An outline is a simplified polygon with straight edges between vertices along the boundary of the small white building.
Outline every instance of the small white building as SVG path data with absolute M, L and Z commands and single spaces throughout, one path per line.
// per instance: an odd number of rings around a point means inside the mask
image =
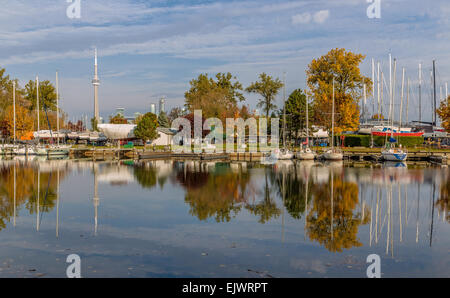
M 158 127 L 157 130 L 159 137 L 151 142 L 151 145 L 158 146 L 167 146 L 172 145 L 173 137 L 177 132 L 178 131 L 170 128 L 166 128 Z

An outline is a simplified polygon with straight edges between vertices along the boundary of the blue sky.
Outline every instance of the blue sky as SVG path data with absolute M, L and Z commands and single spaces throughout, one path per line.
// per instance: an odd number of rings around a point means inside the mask
M 167 109 L 183 105 L 184 92 L 189 88 L 189 81 L 201 73 L 231 72 L 246 86 L 257 79 L 259 73 L 264 72 L 281 78 L 286 71 L 287 92 L 304 87 L 305 70 L 310 61 L 337 47 L 368 55 L 362 67 L 366 75 L 371 76 L 371 58 L 382 62 L 384 73 L 388 73 L 388 54 L 390 50 L 398 62 L 398 79 L 404 66 L 412 84 L 412 92 L 416 93 L 418 77 L 418 62 L 424 64 L 424 101 L 430 101 L 430 69 L 433 59 L 437 59 L 438 87 L 450 80 L 450 3 L 446 0 L 421 1 L 417 0 L 381 0 L 381 19 L 369 19 L 366 14 L 368 3 L 364 0 L 316 0 L 294 1 L 289 0 L 207 1 L 183 1 L 81 0 L 81 19 L 70 19 L 66 16 L 67 0 L 3 0 L 0 7 L 0 67 L 6 68 L 9 74 L 20 79 L 22 85 L 36 76 L 54 81 L 55 71 L 59 70 L 62 107 L 73 118 L 84 114 L 93 115 L 93 88 L 90 82 L 93 75 L 93 47 L 97 45 L 99 53 L 100 91 L 100 109 L 102 117 L 108 117 L 118 106 L 126 108 L 126 114 L 149 111 L 151 101 L 156 103 L 161 96 L 167 97 Z M 417 115 L 417 93 L 411 96 L 410 120 Z M 254 109 L 257 99 L 255 95 L 247 95 L 247 103 Z M 424 119 L 431 119 L 431 107 L 425 104 Z M 278 102 L 282 101 L 281 92 Z

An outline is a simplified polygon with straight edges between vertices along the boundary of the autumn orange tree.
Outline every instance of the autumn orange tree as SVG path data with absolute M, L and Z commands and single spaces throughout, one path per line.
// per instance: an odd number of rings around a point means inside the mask
M 442 123 L 442 126 L 447 130 L 445 131 L 450 132 L 450 96 L 444 101 L 442 101 L 440 107 L 437 111 L 438 114 L 441 119 Z
M 314 99 L 313 107 L 316 124 L 329 128 L 331 127 L 332 98 L 333 86 L 333 78 L 335 82 L 335 132 L 349 131 L 357 129 L 359 124 L 359 102 L 363 95 L 363 87 L 365 83 L 368 94 L 372 92 L 372 87 L 371 79 L 362 75 L 359 66 L 366 57 L 361 54 L 356 54 L 344 49 L 333 49 L 325 55 L 317 59 L 312 60 L 306 72 L 307 76 L 307 83 L 310 90 L 310 94 Z
M 30 114 L 28 109 L 20 105 L 16 105 L 16 139 L 20 139 L 33 130 L 34 118 Z M 6 119 L 8 130 L 10 136 L 14 136 L 14 110 L 11 104 L 7 109 Z

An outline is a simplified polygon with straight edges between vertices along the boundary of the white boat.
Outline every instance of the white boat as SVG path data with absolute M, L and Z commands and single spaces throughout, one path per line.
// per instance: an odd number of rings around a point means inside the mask
M 328 151 L 323 154 L 322 153 L 322 158 L 326 160 L 336 161 L 339 160 L 343 160 L 343 153 L 339 152 L 335 150 L 328 150 Z
M 407 152 L 406 152 L 400 148 L 390 148 L 383 150 L 381 153 L 384 160 L 389 161 L 393 161 L 402 162 L 406 160 L 407 158 Z
M 294 155 L 290 150 L 286 149 L 276 149 L 271 152 L 271 157 L 272 159 L 285 160 L 293 159 Z
M 47 148 L 47 152 L 48 156 L 64 156 L 69 154 L 70 149 L 65 147 L 59 146 L 54 146 L 56 147 L 52 147 L 48 149 Z
M 308 146 L 307 148 L 303 149 L 300 151 L 296 153 L 295 158 L 301 160 L 314 160 L 316 155 Z

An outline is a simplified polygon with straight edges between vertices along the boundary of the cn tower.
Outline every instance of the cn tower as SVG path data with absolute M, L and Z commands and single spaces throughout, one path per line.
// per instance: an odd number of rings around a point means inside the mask
M 94 117 L 97 121 L 98 124 L 100 119 L 99 114 L 98 95 L 98 88 L 100 84 L 100 82 L 98 76 L 98 69 L 97 52 L 97 48 L 95 48 L 95 55 L 94 74 L 94 78 L 92 81 L 92 83 L 94 87 Z

